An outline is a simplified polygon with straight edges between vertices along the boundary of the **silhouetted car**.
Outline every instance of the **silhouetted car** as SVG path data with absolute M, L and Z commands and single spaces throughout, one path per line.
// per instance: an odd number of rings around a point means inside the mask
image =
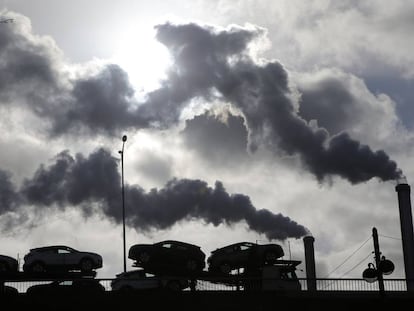
M 67 246 L 46 246 L 48 247 L 43 247 L 31 249 L 29 253 L 24 258 L 23 270 L 26 272 L 40 273 L 54 271 L 61 271 L 80 270 L 83 272 L 91 272 L 93 269 L 102 268 L 102 257 L 96 253 L 79 251 Z
M 104 293 L 105 289 L 102 284 L 100 284 L 98 280 L 94 279 L 79 279 L 75 280 L 60 280 L 45 284 L 34 285 L 28 288 L 26 292 L 27 295 L 72 295 L 70 294 L 78 295 L 83 295 Z
M 18 262 L 15 258 L 8 256 L 4 255 L 0 255 L 0 274 L 10 273 L 14 273 L 18 271 Z
M 170 240 L 164 241 L 152 244 L 137 244 L 130 247 L 128 258 L 135 260 L 134 266 L 145 268 L 147 271 L 151 272 L 171 274 L 182 273 L 194 273 L 202 271 L 205 266 L 205 255 L 199 246 L 183 242 Z
M 208 270 L 211 272 L 217 272 L 226 274 L 230 273 L 234 269 L 250 267 L 251 266 L 258 266 L 272 263 L 284 255 L 282 247 L 277 244 L 266 244 L 262 245 L 248 242 L 240 242 L 217 249 L 211 253 L 210 257 L 207 259 L 208 265 Z
M 174 291 L 179 291 L 189 287 L 191 283 L 186 279 L 182 278 L 164 277 L 157 277 L 153 275 L 147 273 L 143 270 L 133 270 L 135 271 L 130 271 L 116 275 L 116 279 L 111 282 L 111 286 L 112 290 L 117 291 L 149 290 L 156 289 L 166 289 Z

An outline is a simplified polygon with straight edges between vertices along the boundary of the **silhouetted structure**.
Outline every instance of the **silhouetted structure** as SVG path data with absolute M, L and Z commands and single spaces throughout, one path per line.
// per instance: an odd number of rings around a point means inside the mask
M 414 291 L 414 242 L 413 225 L 411 205 L 410 192 L 410 187 L 405 181 L 396 185 L 396 190 L 398 194 L 399 210 L 400 216 L 401 232 L 404 261 L 405 272 L 407 283 L 407 291 Z
M 126 243 L 125 222 L 125 200 L 124 179 L 124 146 L 127 139 L 128 138 L 125 134 L 122 138 L 123 143 L 122 146 L 122 150 L 118 152 L 121 156 L 121 160 L 122 176 L 121 178 L 122 182 L 122 207 L 123 227 L 123 266 L 124 274 L 126 271 Z
M 316 277 L 315 266 L 314 245 L 314 241 L 315 239 L 311 236 L 307 236 L 303 238 L 304 243 L 305 257 L 306 272 L 307 282 L 307 289 L 310 291 L 316 291 Z

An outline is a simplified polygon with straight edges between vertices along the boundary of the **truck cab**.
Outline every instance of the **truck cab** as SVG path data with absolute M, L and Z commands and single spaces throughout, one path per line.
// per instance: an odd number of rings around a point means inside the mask
M 301 290 L 301 285 L 296 274 L 296 266 L 300 264 L 300 261 L 284 260 L 277 260 L 274 264 L 257 267 L 253 267 L 249 268 L 244 271 L 244 289 L 247 290 L 284 291 L 297 291 Z

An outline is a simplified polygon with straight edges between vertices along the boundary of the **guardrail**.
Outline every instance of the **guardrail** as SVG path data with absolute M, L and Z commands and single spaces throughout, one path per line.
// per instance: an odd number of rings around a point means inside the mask
M 287 280 L 274 279 L 270 278 L 266 279 L 239 277 L 231 277 L 219 278 L 215 277 L 213 278 L 197 278 L 196 283 L 195 290 L 200 291 L 226 291 L 265 290 L 302 291 L 307 291 L 307 279 Z M 318 292 L 331 291 L 379 291 L 378 282 L 369 283 L 362 279 L 316 279 L 316 288 Z M 24 293 L 29 287 L 34 285 L 50 283 L 57 280 L 77 280 L 69 278 L 59 278 L 57 279 L 38 279 L 24 280 L 20 279 L 16 280 L 9 279 L 3 281 L 5 285 L 16 288 L 20 293 Z M 392 292 L 403 292 L 407 290 L 405 279 L 384 279 L 384 283 L 385 291 Z M 110 278 L 102 279 L 97 279 L 104 287 L 106 291 L 111 291 L 111 283 L 114 279 Z M 166 280 L 166 278 L 153 278 L 160 280 Z M 190 287 L 184 290 L 190 290 Z
M 299 287 L 301 291 L 308 291 L 307 285 L 308 281 L 306 278 L 302 278 L 295 280 L 278 280 L 269 278 L 265 279 L 249 278 L 241 278 L 238 284 L 227 285 L 225 279 L 215 278 L 210 278 L 197 281 L 197 290 L 245 290 L 246 288 L 262 290 L 268 284 L 268 289 L 279 289 L 287 291 L 292 291 L 297 290 L 296 284 L 297 282 L 301 285 Z M 378 282 L 370 283 L 367 282 L 363 279 L 334 279 L 316 279 L 316 287 L 317 291 L 379 291 Z M 406 279 L 384 279 L 384 283 L 385 291 L 407 291 L 406 283 Z
M 378 282 L 369 283 L 363 279 L 357 279 L 316 279 L 316 287 L 317 291 L 379 291 Z M 385 291 L 407 291 L 406 283 L 406 279 L 384 279 L 384 285 Z M 307 290 L 307 279 L 299 279 L 301 286 L 302 290 Z

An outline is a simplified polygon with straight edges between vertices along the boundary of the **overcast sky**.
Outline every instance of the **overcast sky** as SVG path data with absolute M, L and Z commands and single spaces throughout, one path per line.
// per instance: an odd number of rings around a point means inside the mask
M 396 270 L 390 277 L 404 277 L 395 180 L 405 176 L 410 184 L 413 179 L 414 134 L 412 98 L 414 75 L 414 43 L 411 38 L 414 27 L 414 3 L 407 1 L 204 1 L 104 1 L 2 0 L 1 20 L 13 19 L 12 23 L 0 22 L 0 240 L 2 254 L 22 257 L 30 248 L 58 243 L 100 253 L 105 261 L 97 277 L 112 277 L 122 270 L 121 168 L 119 151 L 122 147 L 122 134 L 128 136 L 124 151 L 127 227 L 127 248 L 133 244 L 175 239 L 199 245 L 207 255 L 214 249 L 239 241 L 280 243 L 285 251 L 285 259 L 303 260 L 303 235 L 314 235 L 318 277 L 359 277 L 372 258 L 371 230 L 374 226 L 378 229 L 382 254 L 395 262 Z M 335 269 L 362 244 L 361 249 L 344 264 Z

